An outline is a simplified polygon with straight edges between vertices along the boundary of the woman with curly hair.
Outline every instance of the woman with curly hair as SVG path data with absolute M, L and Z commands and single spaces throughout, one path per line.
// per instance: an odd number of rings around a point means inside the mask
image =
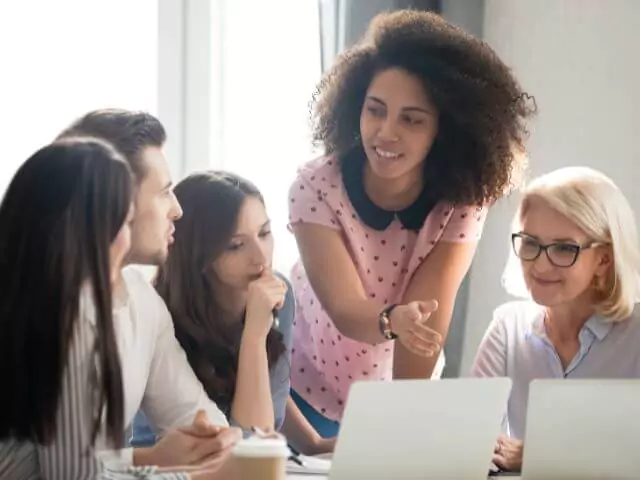
M 441 351 L 447 336 L 457 291 L 471 263 L 483 226 L 487 208 L 515 185 L 524 163 L 525 121 L 535 110 L 509 69 L 486 44 L 431 13 L 405 10 L 377 15 L 362 42 L 343 53 L 321 82 L 313 104 L 314 140 L 324 147 L 324 156 L 303 166 L 290 190 L 290 223 L 301 254 L 301 264 L 294 266 L 293 283 L 297 298 L 292 367 L 292 399 L 311 425 L 325 437 L 335 436 L 352 381 L 439 377 L 444 363 Z

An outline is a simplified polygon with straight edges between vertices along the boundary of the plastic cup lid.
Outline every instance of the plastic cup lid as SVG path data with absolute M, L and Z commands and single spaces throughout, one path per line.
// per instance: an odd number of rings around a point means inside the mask
M 233 450 L 234 455 L 240 457 L 251 457 L 262 458 L 283 457 L 285 458 L 289 456 L 290 452 L 284 439 L 268 438 L 250 437 L 239 442 Z

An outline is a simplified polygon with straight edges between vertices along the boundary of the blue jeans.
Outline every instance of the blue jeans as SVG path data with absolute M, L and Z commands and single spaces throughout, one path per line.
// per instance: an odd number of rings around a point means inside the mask
M 149 421 L 143 412 L 140 409 L 136 414 L 133 421 L 131 437 L 128 442 L 128 445 L 132 447 L 146 447 L 153 446 L 157 441 L 156 433 L 151 426 Z
M 301 412 L 322 438 L 331 438 L 337 436 L 340 426 L 339 422 L 334 421 L 324 416 L 316 410 L 298 394 L 292 389 L 290 393 L 293 400 Z
M 290 391 L 292 398 L 301 412 L 322 438 L 331 438 L 337 436 L 340 424 L 324 416 L 317 411 L 293 390 Z M 132 426 L 132 435 L 128 442 L 128 446 L 135 447 L 144 447 L 153 446 L 157 440 L 157 436 L 155 431 L 151 426 L 149 421 L 143 412 L 140 409 L 135 415 Z

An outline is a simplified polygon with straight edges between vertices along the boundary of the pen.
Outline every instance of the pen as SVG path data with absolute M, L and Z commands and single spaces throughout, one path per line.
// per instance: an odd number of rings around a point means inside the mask
M 304 468 L 306 467 L 304 463 L 300 458 L 294 455 L 290 455 L 289 458 L 289 459 L 298 465 Z
M 300 457 L 300 453 L 296 450 L 289 446 L 289 449 L 291 453 L 288 458 L 288 459 L 292 461 L 301 467 L 306 468 L 306 466 Z M 268 434 L 258 427 L 256 426 L 251 427 L 251 431 L 257 435 L 263 438 L 268 438 L 270 434 Z
M 304 468 L 306 468 L 306 466 L 300 457 L 300 453 L 291 447 L 289 447 L 291 454 L 289 457 L 289 459 L 298 465 Z

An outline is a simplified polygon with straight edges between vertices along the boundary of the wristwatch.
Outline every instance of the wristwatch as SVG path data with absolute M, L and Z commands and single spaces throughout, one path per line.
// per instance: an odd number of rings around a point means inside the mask
M 397 305 L 393 304 L 388 306 L 380 312 L 378 320 L 379 320 L 379 328 L 382 335 L 386 340 L 393 340 L 399 337 L 393 332 L 391 323 L 390 319 L 390 315 L 393 310 Z

